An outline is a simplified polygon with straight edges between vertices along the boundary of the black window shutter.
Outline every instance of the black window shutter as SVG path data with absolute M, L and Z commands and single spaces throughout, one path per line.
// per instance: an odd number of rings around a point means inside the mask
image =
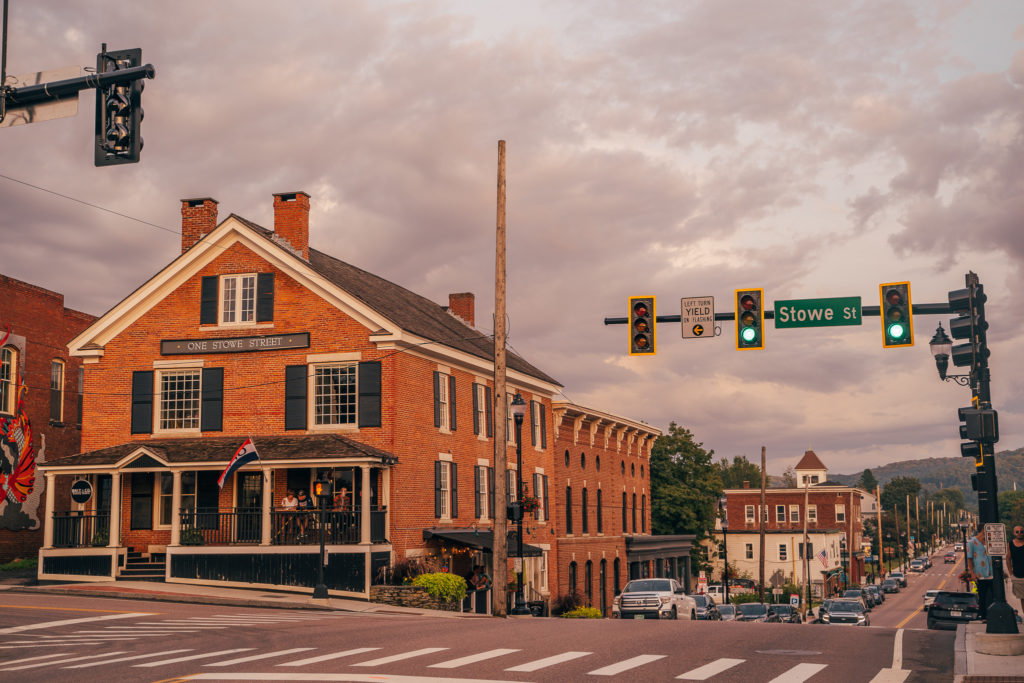
M 603 500 L 602 489 L 597 490 L 596 506 L 597 528 L 598 534 L 603 533 Z
M 540 474 L 535 473 L 533 476 L 533 493 L 534 497 L 540 500 L 541 498 Z M 535 509 L 533 515 L 535 520 L 540 520 L 540 511 L 539 507 Z
M 435 480 L 434 484 L 435 496 L 435 518 L 440 518 L 441 516 L 442 495 L 441 480 L 441 469 L 442 465 L 441 461 L 435 461 Z
M 623 491 L 622 498 L 622 511 L 621 515 L 622 519 L 622 533 L 626 533 L 628 529 L 627 528 L 627 510 L 628 506 L 627 501 L 627 493 Z
M 506 506 L 512 502 L 512 497 L 513 487 L 511 479 L 513 479 L 509 475 L 509 470 L 506 470 Z
M 541 442 L 541 449 L 547 449 L 546 428 L 546 409 L 544 404 L 540 402 L 540 420 Z
M 274 273 L 258 273 L 257 278 L 256 321 L 261 322 L 273 321 L 274 317 Z
M 439 391 L 440 393 L 440 373 L 437 371 L 433 371 L 433 394 L 434 416 L 434 427 L 439 428 L 441 424 L 440 399 Z
M 223 385 L 224 369 L 219 367 L 202 369 L 201 404 L 201 431 L 223 431 Z
M 481 466 L 474 466 L 474 515 L 477 519 L 481 517 L 480 495 L 480 484 Z
M 566 511 L 566 533 L 570 534 L 573 533 L 572 526 L 572 491 L 571 486 L 567 486 L 566 489 L 565 499 Z
M 448 379 L 449 383 L 449 427 L 451 431 L 456 431 L 456 383 L 454 375 L 449 375 Z
M 306 365 L 293 365 L 285 367 L 285 430 L 303 430 L 307 428 L 307 374 L 308 370 Z
M 494 467 L 488 467 L 488 514 L 491 519 L 494 519 L 496 513 L 495 502 L 495 483 L 494 485 L 495 478 Z
M 478 412 L 479 408 L 478 384 L 473 382 L 472 387 L 473 423 L 473 429 L 474 435 L 479 435 L 481 426 Z
M 485 387 L 485 400 L 486 404 L 485 408 L 486 426 L 486 436 L 492 439 L 494 432 L 493 407 L 492 391 L 491 387 Z
M 535 407 L 537 402 L 531 399 L 530 404 L 530 408 L 529 412 L 530 422 L 531 445 L 536 447 L 537 443 L 537 437 L 533 422 L 535 413 L 534 414 Z
M 458 516 L 458 488 L 457 463 L 453 462 L 450 464 L 451 486 L 451 518 L 455 520 Z
M 368 361 L 358 363 L 358 427 L 381 427 L 381 361 Z
M 131 434 L 151 433 L 153 428 L 153 393 L 154 371 L 133 371 L 132 376 Z
M 545 513 L 545 521 L 551 520 L 551 513 L 549 505 L 549 493 L 548 478 L 547 474 L 542 476 L 543 484 L 543 502 Z
M 201 283 L 200 324 L 217 324 L 218 302 L 218 276 L 203 276 Z
M 50 389 L 50 420 L 55 422 L 59 421 L 61 417 L 62 399 L 62 389 Z

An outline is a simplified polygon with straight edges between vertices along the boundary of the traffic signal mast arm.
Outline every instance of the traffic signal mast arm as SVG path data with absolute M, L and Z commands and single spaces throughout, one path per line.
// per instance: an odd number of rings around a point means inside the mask
M 128 83 L 143 79 L 154 79 L 156 70 L 151 63 L 145 65 L 112 71 L 99 74 L 89 74 L 80 77 L 8 90 L 6 99 L 9 106 L 25 106 L 60 99 L 87 89 L 100 88 Z
M 912 304 L 912 311 L 913 315 L 947 315 L 953 312 L 949 304 L 943 303 L 941 304 Z M 681 323 L 681 315 L 675 315 L 656 315 L 656 323 Z M 880 316 L 880 306 L 862 306 L 861 315 L 867 317 Z M 625 317 L 607 317 L 603 319 L 605 325 L 629 324 L 629 319 Z M 735 321 L 735 312 L 715 312 L 715 321 Z M 774 310 L 764 310 L 764 319 L 774 319 L 775 315 Z

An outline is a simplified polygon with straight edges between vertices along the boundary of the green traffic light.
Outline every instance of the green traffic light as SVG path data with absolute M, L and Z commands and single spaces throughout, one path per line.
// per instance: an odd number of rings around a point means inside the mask
M 901 323 L 892 323 L 887 328 L 890 339 L 897 340 L 903 339 L 906 333 L 905 326 Z
M 755 328 L 751 327 L 746 327 L 741 330 L 740 335 L 743 342 L 747 343 L 751 343 L 755 341 L 757 337 L 757 332 Z

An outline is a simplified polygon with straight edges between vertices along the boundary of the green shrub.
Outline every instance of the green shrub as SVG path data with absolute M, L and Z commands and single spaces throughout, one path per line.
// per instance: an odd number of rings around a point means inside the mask
M 183 545 L 190 545 L 195 546 L 204 544 L 205 540 L 201 530 L 194 527 L 189 527 L 182 530 L 180 536 L 180 543 Z
M 109 532 L 105 528 L 100 530 L 96 531 L 91 541 L 91 545 L 95 547 L 106 546 L 109 544 Z
M 460 601 L 466 597 L 467 591 L 467 585 L 464 578 L 447 572 L 419 574 L 412 579 L 412 585 L 419 586 L 425 588 L 428 594 L 445 602 Z
M 37 568 L 38 564 L 37 558 L 27 558 L 23 559 L 16 559 L 10 562 L 4 564 L 0 564 L 0 571 L 13 571 L 18 570 L 33 569 Z
M 760 601 L 758 593 L 743 593 L 735 595 L 730 594 L 730 603 L 736 605 L 747 603 L 755 603 Z
M 600 619 L 604 617 L 599 609 L 594 607 L 578 607 L 578 608 L 565 612 L 560 615 L 561 618 L 592 619 Z

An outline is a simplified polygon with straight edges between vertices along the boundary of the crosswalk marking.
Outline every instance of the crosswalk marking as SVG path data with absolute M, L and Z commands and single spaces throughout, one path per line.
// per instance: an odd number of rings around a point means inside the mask
M 61 660 L 50 661 L 39 663 L 40 662 L 13 667 L 6 667 L 0 670 L 1 671 L 16 671 L 53 665 L 98 658 L 112 655 L 123 654 L 125 651 L 115 651 L 117 652 L 106 653 L 95 655 L 89 655 L 69 658 Z
M 373 666 L 377 666 L 428 654 L 443 651 L 449 649 L 442 647 L 436 647 L 432 648 L 425 648 L 417 650 L 398 654 L 354 664 L 353 666 L 363 666 L 368 667 Z
M 909 676 L 911 672 L 910 670 L 887 668 L 882 668 L 869 683 L 903 683 Z
M 276 666 L 292 666 L 297 667 L 321 662 L 364 653 L 381 649 L 374 647 L 362 647 L 340 652 L 333 653 L 295 661 L 279 664 Z
M 506 668 L 505 671 L 520 672 L 532 672 L 550 666 L 592 654 L 591 652 L 585 652 L 569 651 L 514 667 Z
M 609 676 L 616 675 L 624 671 L 632 669 L 660 659 L 665 658 L 665 655 L 641 655 L 626 660 L 591 671 L 587 675 L 600 675 Z
M 455 668 L 516 652 L 521 651 L 518 649 L 499 648 L 472 655 L 467 656 L 432 665 L 428 668 Z
M 11 661 L 4 664 L 6 666 L 42 659 L 46 659 L 55 657 L 64 656 L 68 655 L 73 653 L 55 653 L 51 654 L 45 655 L 40 655 L 33 657 L 29 657 Z
M 769 682 L 772 683 L 801 683 L 820 671 L 827 668 L 827 664 L 800 663 Z
M 744 662 L 744 659 L 721 658 L 710 663 L 687 672 L 676 677 L 677 679 L 688 680 L 706 680 L 711 677 L 728 669 L 736 666 Z
M 57 621 L 35 623 L 19 626 L 0 629 L 0 635 L 4 635 L 8 634 L 34 630 L 41 630 L 59 626 L 74 624 L 139 617 L 146 617 L 153 616 L 153 613 L 123 613 L 103 616 L 61 620 Z
M 238 648 L 234 649 L 220 651 L 209 653 L 200 654 L 147 663 L 132 665 L 137 668 L 148 668 L 186 661 L 190 661 L 199 659 L 208 658 L 252 650 L 254 648 Z
M 218 662 L 208 664 L 205 666 L 228 666 L 253 661 L 302 652 L 316 649 L 311 647 L 295 648 L 254 655 Z
M 0 646 L 0 649 L 17 649 L 23 647 L 65 647 L 77 645 L 84 645 L 101 644 L 102 641 L 84 640 L 74 640 L 66 642 L 58 642 L 40 643 L 31 641 L 21 642 L 13 642 L 6 645 Z
M 183 649 L 173 650 L 122 657 L 75 665 L 63 668 L 70 669 L 86 668 L 127 661 L 142 659 L 191 651 L 190 647 L 189 649 Z

